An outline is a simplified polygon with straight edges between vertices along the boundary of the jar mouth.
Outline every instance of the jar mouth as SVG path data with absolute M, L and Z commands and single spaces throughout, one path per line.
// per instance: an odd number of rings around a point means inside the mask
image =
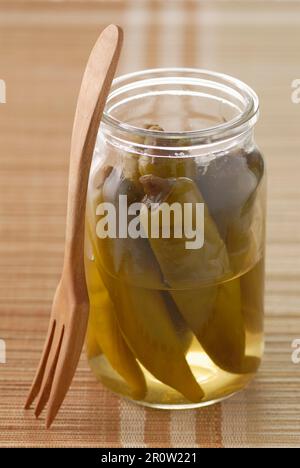
M 106 104 L 102 119 L 103 124 L 120 132 L 128 135 L 129 139 L 140 137 L 144 139 L 148 137 L 159 138 L 159 140 L 188 140 L 190 144 L 202 144 L 220 141 L 243 133 L 253 127 L 258 118 L 259 100 L 255 92 L 245 83 L 229 75 L 204 69 L 184 68 L 158 68 L 140 71 L 120 76 L 114 79 Z M 126 118 L 120 118 L 119 109 L 123 109 L 127 104 L 133 105 L 138 99 L 145 100 L 154 97 L 161 99 L 167 95 L 176 97 L 185 96 L 189 99 L 197 100 L 199 97 L 206 101 L 210 99 L 214 106 L 224 111 L 223 121 L 216 121 L 204 128 L 195 128 L 180 130 L 167 130 L 161 131 L 144 128 L 135 121 L 128 122 Z M 154 120 L 153 124 L 161 124 Z

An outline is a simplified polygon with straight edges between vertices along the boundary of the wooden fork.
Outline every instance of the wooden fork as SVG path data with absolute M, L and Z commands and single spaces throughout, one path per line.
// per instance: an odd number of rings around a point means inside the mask
M 84 232 L 86 200 L 89 172 L 98 129 L 107 97 L 116 69 L 122 45 L 123 34 L 121 29 L 114 25 L 109 25 L 102 33 L 98 39 L 90 55 L 83 78 L 77 104 L 72 135 L 70 159 L 68 200 L 66 230 L 64 264 L 61 278 L 54 296 L 48 333 L 40 362 L 25 405 L 26 409 L 30 407 L 34 399 L 38 397 L 35 413 L 37 418 L 48 402 L 46 428 L 50 427 L 60 407 L 69 388 L 79 360 L 86 332 L 89 310 L 89 304 L 84 267 Z

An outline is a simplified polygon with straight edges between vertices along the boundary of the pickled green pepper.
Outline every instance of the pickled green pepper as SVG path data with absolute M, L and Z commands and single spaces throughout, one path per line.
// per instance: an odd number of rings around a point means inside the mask
M 87 355 L 88 359 L 92 359 L 102 354 L 102 351 L 96 338 L 95 332 L 92 323 L 91 315 L 93 312 L 92 308 L 90 306 L 90 312 L 86 336 L 86 347 Z
M 176 140 L 173 142 L 169 140 L 165 141 L 163 138 L 159 138 L 159 132 L 165 132 L 159 125 L 147 125 L 145 128 L 151 131 L 156 131 L 158 136 L 155 138 L 149 137 L 144 140 L 144 145 L 148 146 L 147 153 L 139 157 L 139 171 L 141 176 L 148 175 L 158 176 L 163 178 L 178 177 L 194 177 L 196 172 L 195 162 L 192 157 L 187 157 L 187 153 L 180 156 L 170 156 L 166 155 L 167 146 L 170 147 L 177 147 L 183 146 L 186 142 L 182 140 Z
M 200 192 L 194 182 L 189 178 L 164 179 L 154 176 L 145 176 L 140 178 L 146 194 L 140 216 L 143 229 L 150 234 L 155 224 L 159 222 L 159 238 L 149 237 L 150 244 L 159 264 L 166 283 L 173 289 L 198 287 L 201 282 L 217 281 L 226 278 L 230 272 L 229 261 L 225 245 L 221 238 L 215 225 L 211 218 L 206 205 L 204 205 L 204 244 L 202 248 L 188 249 L 187 244 L 191 239 L 186 238 L 183 225 L 181 230 L 182 236 L 177 238 L 172 235 L 175 231 L 174 217 L 161 219 L 157 214 L 157 210 L 152 209 L 153 203 L 159 203 L 166 202 L 171 208 L 174 203 L 179 205 L 184 215 L 185 204 L 190 204 L 192 210 L 190 224 L 195 230 L 196 205 L 204 202 Z M 170 227 L 170 238 L 163 238 L 162 233 L 164 229 Z M 180 223 L 184 222 L 181 217 Z
M 131 392 L 131 396 L 135 399 L 143 399 L 147 391 L 145 379 L 142 371 L 135 357 L 123 337 L 119 328 L 116 318 L 116 314 L 114 306 L 100 276 L 95 262 L 87 260 L 86 271 L 90 300 L 90 311 L 89 324 L 90 330 L 94 331 L 95 338 L 100 348 L 115 371 L 125 380 L 129 387 Z
M 101 238 L 98 231 L 96 242 L 100 255 L 101 264 L 105 271 L 124 280 L 140 286 L 158 288 L 163 286 L 161 272 L 158 264 L 152 252 L 147 239 L 141 238 L 133 239 L 129 236 L 122 238 L 118 237 L 118 231 L 116 238 Z M 111 202 L 115 208 L 117 220 L 119 217 L 119 195 L 127 195 L 127 208 L 133 203 L 138 203 L 142 198 L 144 194 L 142 184 L 131 179 L 124 178 L 123 174 L 118 167 L 117 169 L 113 169 L 103 185 L 102 191 L 98 193 L 94 201 L 94 211 L 103 202 Z M 128 215 L 128 224 L 134 216 Z M 99 216 L 95 224 L 100 220 Z M 128 225 L 124 226 L 127 230 Z M 119 226 L 117 225 L 117 231 Z
M 90 203 L 88 203 L 86 209 L 85 240 L 87 256 L 85 259 L 86 265 L 86 273 L 90 302 L 90 313 L 87 333 L 88 357 L 90 358 L 101 350 L 109 361 L 111 365 L 128 384 L 131 394 L 134 399 L 143 399 L 147 391 L 146 383 L 142 370 L 128 346 L 122 335 L 117 322 L 113 303 L 104 284 L 99 271 L 102 265 L 101 254 L 98 246 L 95 226 L 96 226 L 95 206 L 101 197 L 103 186 L 106 180 L 112 172 L 112 168 L 108 166 L 104 166 L 99 168 L 95 179 L 96 187 L 90 187 L 94 191 L 94 197 L 90 197 Z
M 184 350 L 160 291 L 131 287 L 120 280 L 116 293 L 115 302 L 118 321 L 125 337 L 130 347 L 141 364 L 155 377 L 160 381 L 178 391 L 191 402 L 200 402 L 203 398 L 204 394 L 191 371 L 185 357 Z
M 150 244 L 163 272 L 165 280 L 171 287 L 170 293 L 182 315 L 204 349 L 216 365 L 223 369 L 233 373 L 243 373 L 254 372 L 260 363 L 256 357 L 245 356 L 245 344 L 246 340 L 244 320 L 241 309 L 240 284 L 239 279 L 228 281 L 218 285 L 212 283 L 223 277 L 229 279 L 230 269 L 226 248 L 205 205 L 205 243 L 201 249 L 187 251 L 184 237 L 180 239 L 171 238 L 167 239 L 150 237 Z M 149 176 L 140 178 L 148 195 L 145 206 L 141 212 L 141 219 L 147 229 L 151 215 L 151 201 L 165 201 L 169 204 L 177 202 L 183 207 L 183 203 L 200 203 L 204 200 L 192 180 L 184 178 L 173 180 L 163 180 L 159 178 Z M 200 287 L 208 282 L 213 284 L 209 287 Z
M 260 260 L 254 268 L 241 277 L 241 283 L 242 307 L 242 311 L 246 328 L 250 333 L 263 333 L 264 290 L 264 278 L 265 272 L 264 261 Z

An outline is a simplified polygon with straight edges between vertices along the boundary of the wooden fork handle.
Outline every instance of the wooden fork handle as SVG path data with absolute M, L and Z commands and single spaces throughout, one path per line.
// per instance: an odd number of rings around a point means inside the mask
M 91 53 L 84 73 L 77 103 L 72 135 L 70 161 L 67 215 L 64 266 L 68 271 L 76 285 L 85 284 L 84 261 L 84 235 L 85 213 L 89 173 L 98 130 L 109 91 L 116 69 L 121 50 L 123 39 L 123 32 L 118 26 L 110 25 L 102 32 Z

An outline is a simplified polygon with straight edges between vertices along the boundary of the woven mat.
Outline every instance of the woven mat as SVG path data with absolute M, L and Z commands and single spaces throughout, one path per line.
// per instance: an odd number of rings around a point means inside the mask
M 152 1 L 136 0 L 92 3 L 0 2 L 0 78 L 7 82 L 7 104 L 0 106 L 0 335 L 7 345 L 7 364 L 0 364 L 0 446 L 189 447 L 213 447 L 300 446 L 300 367 L 291 362 L 291 342 L 300 336 L 300 240 L 299 183 L 300 107 L 291 103 L 291 81 L 299 76 L 300 5 L 296 2 L 222 1 Z M 156 66 L 194 66 L 214 69 L 237 76 L 255 88 L 261 97 L 262 115 L 257 131 L 257 139 L 266 156 L 269 172 L 268 240 L 266 310 L 266 353 L 260 373 L 246 391 L 223 403 L 206 409 L 171 413 L 145 409 L 114 396 L 97 383 L 88 368 L 83 354 L 74 382 L 53 428 L 46 432 L 43 418 L 35 420 L 32 412 L 23 412 L 22 406 L 41 352 L 53 293 L 61 270 L 63 248 L 69 144 L 75 104 L 82 73 L 90 48 L 103 26 L 114 21 L 124 26 L 126 38 L 120 73 Z

